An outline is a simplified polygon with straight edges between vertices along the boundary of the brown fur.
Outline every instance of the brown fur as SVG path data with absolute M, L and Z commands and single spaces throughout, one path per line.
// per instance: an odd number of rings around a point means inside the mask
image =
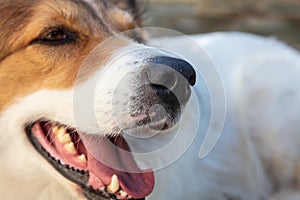
M 0 100 L 0 112 L 18 98 L 35 91 L 39 89 L 62 89 L 71 88 L 74 84 L 77 73 L 82 63 L 91 50 L 106 39 L 120 32 L 140 26 L 134 15 L 132 18 L 125 12 L 121 8 L 133 13 L 137 6 L 130 0 L 126 3 L 125 1 L 116 1 L 114 5 L 110 1 L 100 0 L 95 0 L 97 3 L 97 8 L 95 9 L 85 1 L 77 0 L 6 0 L 0 4 L 0 91 L 2 92 Z M 50 45 L 34 42 L 47 27 L 55 27 L 62 26 L 69 30 L 76 32 L 77 36 L 76 42 L 68 43 L 60 45 Z M 98 58 L 104 63 L 117 48 L 126 45 L 128 41 L 118 39 L 114 39 L 114 43 L 101 52 Z M 107 14 L 100 16 L 97 14 L 96 9 L 103 10 L 105 9 Z M 92 67 L 85 70 L 89 72 L 93 71 Z

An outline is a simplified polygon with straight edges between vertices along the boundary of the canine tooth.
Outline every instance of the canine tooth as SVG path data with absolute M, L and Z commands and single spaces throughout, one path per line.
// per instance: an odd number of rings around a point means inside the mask
M 121 198 L 126 198 L 128 195 L 125 191 L 121 190 L 120 193 Z
M 110 185 L 107 186 L 108 190 L 113 193 L 117 192 L 119 189 L 120 188 L 118 179 L 117 175 L 113 175 L 112 178 Z
M 80 154 L 82 155 L 78 156 L 78 160 L 79 160 L 84 163 L 86 163 L 87 162 L 86 157 L 84 154 Z
M 72 154 L 76 154 L 77 152 L 75 148 L 75 146 L 73 142 L 72 142 L 65 144 L 64 147 L 68 152 Z

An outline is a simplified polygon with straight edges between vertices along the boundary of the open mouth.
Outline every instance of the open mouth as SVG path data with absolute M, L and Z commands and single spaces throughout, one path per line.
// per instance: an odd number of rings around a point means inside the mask
M 93 136 L 84 133 L 80 133 L 74 128 L 69 127 L 56 122 L 45 120 L 41 120 L 26 127 L 26 131 L 32 144 L 41 155 L 57 170 L 65 177 L 71 181 L 81 186 L 83 194 L 90 200 L 105 200 L 109 199 L 116 200 L 143 199 L 153 191 L 154 185 L 154 175 L 152 170 L 141 170 L 134 160 L 127 143 L 121 135 L 114 137 L 97 136 L 97 139 Z M 115 169 L 101 162 L 102 157 L 104 161 L 108 159 L 112 162 L 117 164 L 119 168 Z M 85 141 L 93 141 L 93 147 L 98 147 L 91 149 L 91 145 L 86 144 Z M 125 150 L 127 152 L 125 156 L 119 149 Z M 82 135 L 86 137 L 83 141 Z

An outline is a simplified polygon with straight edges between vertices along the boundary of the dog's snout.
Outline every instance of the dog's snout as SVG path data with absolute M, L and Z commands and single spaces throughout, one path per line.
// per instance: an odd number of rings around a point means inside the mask
M 147 76 L 152 89 L 159 95 L 162 99 L 172 103 L 170 92 L 171 90 L 175 94 L 178 100 L 182 103 L 186 103 L 190 96 L 191 91 L 190 86 L 194 85 L 196 81 L 196 73 L 192 66 L 187 62 L 183 60 L 175 58 L 164 56 L 153 57 L 149 62 L 149 64 L 147 67 Z
M 152 64 L 147 70 L 149 81 L 153 83 L 162 83 L 167 84 L 165 85 L 169 87 L 172 86 L 176 86 L 176 84 L 181 84 L 178 82 L 179 76 L 177 75 L 183 76 L 188 82 L 192 87 L 195 84 L 196 80 L 196 73 L 193 67 L 187 62 L 181 59 L 164 56 L 158 56 L 151 59 L 151 64 Z M 180 73 L 179 74 L 173 73 L 171 69 L 175 70 Z

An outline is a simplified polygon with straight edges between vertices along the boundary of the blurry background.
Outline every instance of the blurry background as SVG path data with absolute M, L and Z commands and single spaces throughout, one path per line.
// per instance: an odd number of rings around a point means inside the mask
M 173 29 L 186 34 L 190 34 L 203 33 L 215 31 L 244 31 L 269 36 L 273 36 L 285 41 L 296 48 L 300 49 L 300 0 L 142 0 L 144 12 L 145 26 L 158 26 Z

